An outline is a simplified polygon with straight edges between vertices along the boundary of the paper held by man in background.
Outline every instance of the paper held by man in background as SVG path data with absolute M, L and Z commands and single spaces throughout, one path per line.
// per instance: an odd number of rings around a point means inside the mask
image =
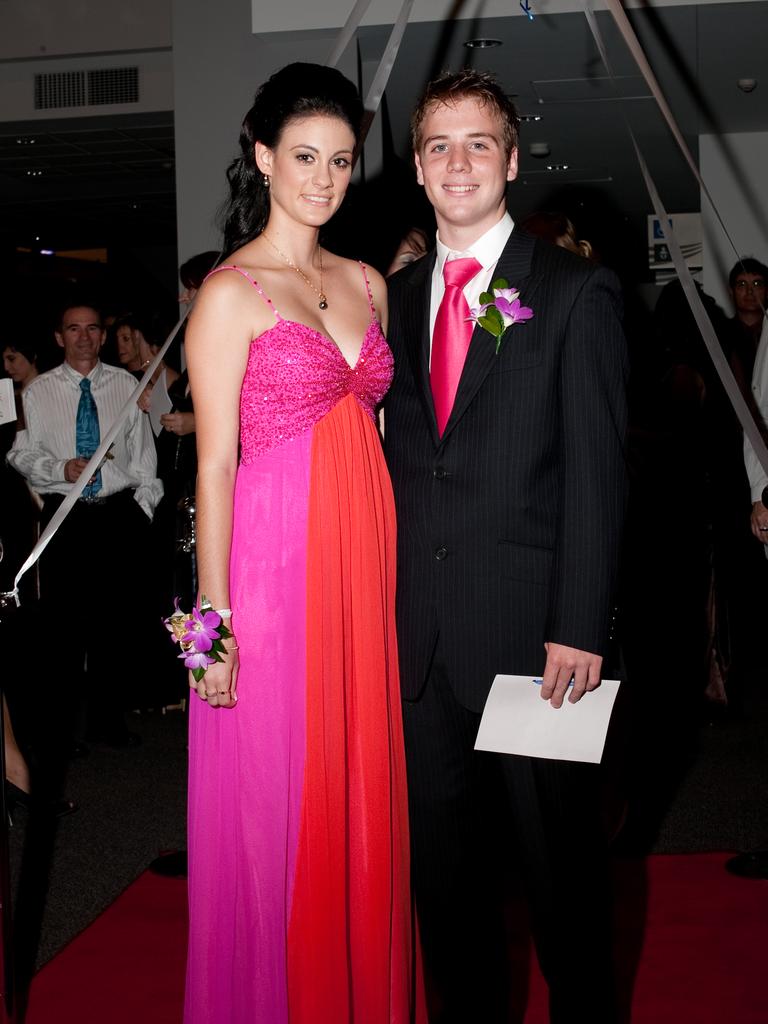
M 160 417 L 172 411 L 173 405 L 168 393 L 165 381 L 165 375 L 163 372 L 159 377 L 152 389 L 150 397 L 149 411 L 150 422 L 155 436 L 159 436 L 163 428 L 160 421 Z
M 541 680 L 525 676 L 497 675 L 486 702 L 474 749 L 551 759 L 599 763 L 602 757 L 607 731 L 619 684 L 617 680 L 603 680 L 598 688 L 585 694 L 578 703 L 570 704 L 566 698 L 559 710 L 541 698 Z
M 0 378 L 0 425 L 14 421 L 17 417 L 14 397 L 13 382 L 10 377 Z

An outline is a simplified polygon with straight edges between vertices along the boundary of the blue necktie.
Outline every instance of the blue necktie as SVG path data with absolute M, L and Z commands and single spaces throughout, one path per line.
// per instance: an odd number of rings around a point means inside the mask
M 76 420 L 76 453 L 78 458 L 89 459 L 100 445 L 100 431 L 96 404 L 91 393 L 91 381 L 87 378 L 83 378 L 80 383 L 81 395 L 79 401 Z M 93 482 L 87 485 L 83 492 L 83 496 L 93 496 L 102 488 L 101 474 L 100 469 L 96 474 Z

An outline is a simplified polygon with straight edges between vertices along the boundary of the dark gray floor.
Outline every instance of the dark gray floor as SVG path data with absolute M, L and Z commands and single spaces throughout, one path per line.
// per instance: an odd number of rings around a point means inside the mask
M 36 961 L 41 965 L 98 916 L 123 889 L 142 873 L 161 850 L 185 847 L 185 814 L 186 716 L 179 711 L 132 717 L 131 727 L 143 736 L 143 745 L 137 749 L 116 751 L 94 746 L 89 757 L 72 762 L 67 792 L 81 805 L 78 812 L 59 821 Z M 698 728 L 697 752 L 662 820 L 653 848 L 657 852 L 688 852 L 747 849 L 768 844 L 768 774 L 765 769 L 768 750 L 768 698 L 759 686 L 740 716 L 710 724 L 704 720 Z M 26 817 L 22 810 L 11 833 L 12 862 L 17 879 L 26 835 Z M 654 739 L 650 735 L 646 752 L 654 758 Z
M 751 849 L 760 846 L 768 848 L 768 705 L 767 694 L 758 692 L 752 695 L 745 708 L 737 717 L 712 723 L 704 721 L 698 731 L 698 749 L 694 760 L 662 821 L 653 850 L 666 853 L 741 850 Z
M 162 850 L 185 847 L 186 715 L 176 711 L 165 714 L 129 715 L 131 729 L 143 736 L 141 747 L 122 751 L 94 745 L 89 756 L 71 762 L 66 794 L 78 803 L 79 811 L 58 821 L 37 959 L 41 965 L 100 914 L 136 878 Z M 22 858 L 31 854 L 26 848 L 28 815 L 19 809 L 10 836 L 11 858 L 18 901 L 25 895 L 18 892 Z M 33 869 L 31 885 L 39 884 L 40 874 Z

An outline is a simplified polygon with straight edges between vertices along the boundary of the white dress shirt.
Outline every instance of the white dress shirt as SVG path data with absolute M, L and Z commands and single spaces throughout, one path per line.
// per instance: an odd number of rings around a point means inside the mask
M 73 485 L 65 480 L 65 464 L 76 457 L 76 419 L 81 394 L 80 385 L 83 376 L 66 362 L 37 378 L 25 388 L 22 396 L 27 429 L 18 433 L 7 457 L 8 462 L 41 494 L 67 494 Z M 102 486 L 98 496 L 107 497 L 126 489 L 135 489 L 135 499 L 151 519 L 163 492 L 162 482 L 157 478 L 156 451 L 148 418 L 134 402 L 111 449 L 112 458 L 104 460 L 101 468 Z M 115 421 L 136 385 L 136 379 L 126 371 L 99 361 L 89 374 L 91 390 L 98 412 L 99 425 L 102 438 Z
M 437 312 L 445 291 L 443 270 L 446 260 L 473 256 L 481 265 L 481 270 L 468 282 L 462 292 L 470 308 L 479 305 L 479 296 L 487 290 L 492 281 L 496 265 L 505 247 L 515 225 L 509 213 L 505 212 L 501 219 L 466 250 L 460 251 L 450 249 L 441 242 L 438 232 L 436 243 L 436 259 L 432 276 L 430 307 L 430 364 L 432 339 Z

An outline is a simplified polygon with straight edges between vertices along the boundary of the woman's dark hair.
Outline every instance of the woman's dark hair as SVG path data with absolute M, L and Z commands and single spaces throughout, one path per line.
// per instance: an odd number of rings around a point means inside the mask
M 206 251 L 193 256 L 182 263 L 179 269 L 179 277 L 184 287 L 188 289 L 199 289 L 206 277 L 219 259 L 220 253 L 216 251 Z
M 5 342 L 2 347 L 3 352 L 7 349 L 19 353 L 25 357 L 31 364 L 36 365 L 38 361 L 38 346 L 36 342 L 20 336 L 17 340 Z
M 126 326 L 141 333 L 148 344 L 156 346 L 161 345 L 167 335 L 164 322 L 158 314 L 140 312 L 123 314 L 115 320 L 112 326 L 112 330 L 115 337 L 119 328 Z
M 335 68 L 299 62 L 283 67 L 257 90 L 253 105 L 244 118 L 239 139 L 241 154 L 229 166 L 227 173 L 231 196 L 223 211 L 224 231 L 224 253 L 229 254 L 253 239 L 263 230 L 269 215 L 269 193 L 255 162 L 254 146 L 257 141 L 272 149 L 276 146 L 286 125 L 293 120 L 313 115 L 325 115 L 339 118 L 348 125 L 358 141 L 363 112 L 362 104 L 355 86 Z

